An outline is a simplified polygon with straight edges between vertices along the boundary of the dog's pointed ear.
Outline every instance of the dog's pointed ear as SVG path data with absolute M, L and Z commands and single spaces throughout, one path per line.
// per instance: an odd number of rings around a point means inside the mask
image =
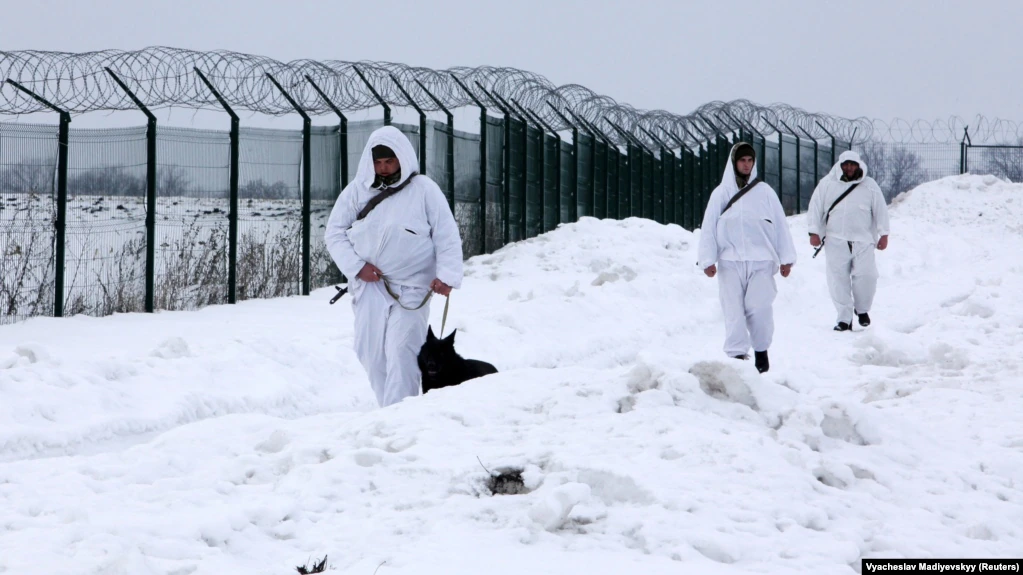
M 432 330 L 432 326 L 428 326 L 428 328 L 427 341 L 431 341 L 437 339 L 435 335 Z
M 453 329 L 449 336 L 445 337 L 443 340 L 446 344 L 452 345 L 454 344 L 455 336 L 457 329 Z

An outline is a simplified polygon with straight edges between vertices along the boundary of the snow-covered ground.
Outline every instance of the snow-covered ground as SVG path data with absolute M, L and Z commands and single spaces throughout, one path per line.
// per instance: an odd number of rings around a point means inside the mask
M 824 258 L 811 259 L 803 216 L 789 218 L 801 259 L 779 287 L 771 371 L 760 376 L 750 363 L 725 358 L 717 286 L 694 266 L 697 234 L 635 218 L 620 222 L 589 219 L 467 262 L 465 288 L 452 294 L 448 325 L 463 356 L 491 361 L 501 373 L 378 410 L 353 351 L 350 300 L 328 306 L 333 287 L 304 297 L 252 301 L 185 312 L 33 320 L 0 327 L 0 573 L 13 575 L 286 574 L 327 555 L 332 572 L 366 574 L 854 573 L 864 557 L 1021 557 L 1023 549 L 1023 188 L 988 177 L 960 176 L 923 185 L 893 202 L 891 247 L 877 256 L 882 276 L 870 329 L 837 334 L 824 280 Z M 491 494 L 490 475 L 522 473 L 522 494 Z M 443 299 L 432 305 L 432 325 L 439 330 Z

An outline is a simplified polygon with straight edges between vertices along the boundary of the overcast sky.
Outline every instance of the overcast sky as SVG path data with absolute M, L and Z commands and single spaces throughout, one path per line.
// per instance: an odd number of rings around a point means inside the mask
M 977 114 L 1022 121 L 1020 31 L 1023 20 L 1023 2 L 1016 0 L 975 0 L 960 2 L 929 0 L 859 0 L 850 3 L 827 0 L 729 0 L 698 2 L 678 0 L 527 0 L 359 1 L 177 0 L 173 2 L 126 0 L 89 1 L 3 0 L 0 50 L 90 51 L 111 48 L 130 50 L 159 45 L 200 50 L 225 49 L 288 61 L 301 58 L 390 61 L 435 68 L 484 65 L 517 67 L 544 75 L 556 85 L 576 83 L 642 109 L 662 109 L 684 114 L 709 101 L 745 98 L 761 104 L 781 102 L 805 109 L 848 117 L 934 119 L 958 115 L 970 120 Z

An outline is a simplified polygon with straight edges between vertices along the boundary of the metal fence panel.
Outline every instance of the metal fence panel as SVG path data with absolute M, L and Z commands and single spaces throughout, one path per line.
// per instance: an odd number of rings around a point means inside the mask
M 140 312 L 145 310 L 146 212 L 146 128 L 125 128 L 106 130 L 70 130 L 69 152 L 64 311 L 65 316 L 80 314 L 100 316 L 116 313 Z
M 302 193 L 300 185 L 302 158 L 302 134 L 298 131 L 240 128 L 238 243 L 237 270 L 239 300 L 287 296 L 301 294 L 302 214 Z
M 227 132 L 183 128 L 163 127 L 157 130 L 157 183 L 155 308 L 167 310 L 197 309 L 205 306 L 226 303 L 228 298 L 228 224 L 230 173 L 230 140 Z
M 544 155 L 543 143 L 544 139 L 543 131 L 532 126 L 527 126 L 525 187 L 526 207 L 526 237 L 534 237 L 543 233 L 544 183 L 543 163 Z
M 560 195 L 560 180 L 561 176 L 559 162 L 560 156 L 559 141 L 554 135 L 545 135 L 544 140 L 544 186 L 545 190 L 544 205 L 544 231 L 554 230 L 561 221 Z
M 310 255 L 311 290 L 337 283 L 342 280 L 342 274 L 327 251 L 324 236 L 327 221 L 344 184 L 341 180 L 341 166 L 340 161 L 341 145 L 340 130 L 338 126 L 313 126 L 311 130 L 311 195 L 310 216 L 311 228 Z
M 1023 183 L 1023 146 L 1017 145 L 975 145 L 966 147 L 965 169 L 968 173 L 975 174 L 993 175 L 1004 180 L 1016 183 Z M 934 168 L 933 175 L 947 175 Z M 945 145 L 944 150 L 946 157 L 950 156 Z M 900 165 L 897 160 L 893 164 Z M 945 165 L 951 164 L 946 161 Z
M 572 143 L 562 141 L 560 152 L 560 169 L 561 187 L 560 210 L 560 222 L 569 222 L 573 221 L 576 208 L 577 184 L 577 166 Z
M 0 123 L 0 324 L 11 323 L 32 317 L 53 315 L 55 271 L 55 241 L 56 199 L 55 182 L 57 165 L 58 131 L 57 126 L 8 123 Z
M 620 172 L 619 167 L 621 160 L 621 155 L 619 149 L 615 146 L 609 146 L 607 149 L 607 161 L 606 165 L 607 169 L 607 197 L 606 201 L 607 209 L 607 217 L 617 219 L 621 219 L 620 210 Z
M 579 133 L 577 185 L 578 192 L 577 197 L 577 213 L 579 217 L 592 216 L 594 212 L 594 191 L 595 187 L 594 178 L 594 138 L 587 134 Z
M 524 208 L 526 200 L 526 175 L 525 171 L 526 155 L 526 146 L 524 140 L 526 136 L 526 124 L 513 118 L 508 121 L 510 132 L 507 174 L 508 182 L 507 188 L 508 194 L 505 202 L 507 218 L 503 223 L 508 232 L 507 237 L 512 242 L 523 240 L 523 224 L 525 220 Z
M 487 124 L 487 198 L 485 230 L 486 240 L 486 252 L 491 253 L 504 246 L 504 224 L 506 215 L 504 211 L 505 197 L 505 152 L 504 120 L 487 116 Z
M 463 254 L 468 257 L 484 253 L 484 247 L 481 242 L 480 173 L 480 135 L 456 130 L 454 151 L 455 195 L 455 217 L 459 225 L 463 247 Z
M 605 141 L 598 140 L 594 147 L 594 169 L 593 216 L 603 219 L 608 217 L 607 201 L 608 175 L 608 147 Z

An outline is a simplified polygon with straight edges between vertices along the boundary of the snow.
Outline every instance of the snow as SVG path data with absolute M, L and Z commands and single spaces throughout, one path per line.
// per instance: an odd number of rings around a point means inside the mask
M 789 279 L 780 278 L 771 371 L 760 376 L 749 362 L 725 358 L 717 285 L 694 266 L 698 234 L 640 219 L 601 221 L 590 218 L 468 262 L 464 289 L 453 292 L 448 321 L 461 355 L 493 362 L 500 373 L 379 410 L 353 352 L 350 299 L 328 306 L 333 287 L 302 297 L 251 301 L 193 311 L 34 320 L 0 327 L 0 574 L 281 574 L 328 556 L 329 572 L 374 574 L 855 573 L 864 557 L 1021 557 L 1023 551 L 1023 186 L 968 174 L 925 184 L 893 201 L 891 247 L 878 255 L 881 278 L 871 328 L 836 334 L 822 258 L 812 259 L 803 216 L 789 218 L 801 256 Z M 491 474 L 521 472 L 520 494 L 491 494 Z M 430 322 L 438 330 L 444 305 L 433 302 Z

